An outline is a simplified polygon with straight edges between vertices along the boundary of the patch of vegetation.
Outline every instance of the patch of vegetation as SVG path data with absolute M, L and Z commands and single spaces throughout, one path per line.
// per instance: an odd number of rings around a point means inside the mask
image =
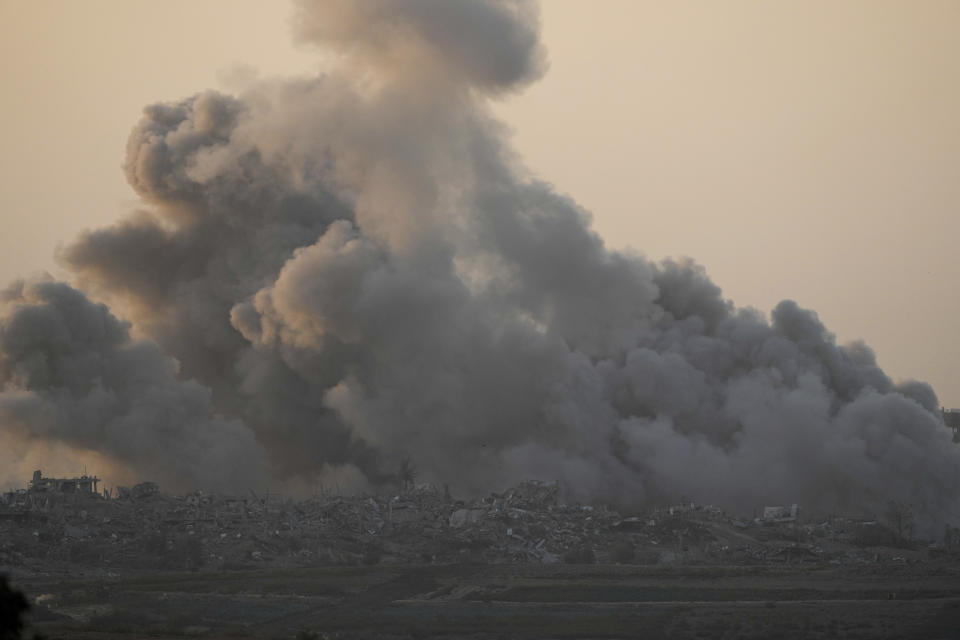
M 30 609 L 30 605 L 23 593 L 9 585 L 6 575 L 0 573 L 0 640 L 21 640 L 25 626 L 24 617 Z M 43 640 L 42 636 L 34 633 L 33 640 Z

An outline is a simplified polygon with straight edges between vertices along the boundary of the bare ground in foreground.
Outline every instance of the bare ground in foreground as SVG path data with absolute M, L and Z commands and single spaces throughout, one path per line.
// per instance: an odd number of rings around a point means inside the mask
M 33 627 L 50 638 L 114 639 L 153 638 L 441 638 L 875 638 L 960 639 L 960 565 L 843 566 L 771 566 L 471 565 L 374 566 L 175 573 L 132 573 L 110 577 L 21 575 L 13 577 L 35 603 L 32 615 Z

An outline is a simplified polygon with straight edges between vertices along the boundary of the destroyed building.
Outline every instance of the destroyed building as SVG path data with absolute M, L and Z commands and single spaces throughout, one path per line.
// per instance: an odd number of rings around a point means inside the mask
M 41 470 L 35 470 L 29 485 L 29 490 L 33 492 L 81 493 L 98 493 L 97 485 L 101 480 L 95 476 L 88 476 L 85 472 L 82 476 L 70 478 L 53 478 L 43 477 Z
M 299 501 L 272 494 L 234 496 L 194 492 L 181 496 L 164 495 L 152 481 L 102 494 L 91 491 L 95 478 L 55 479 L 36 475 L 28 491 L 0 494 L 0 565 L 58 571 L 68 566 L 101 571 L 144 570 L 238 570 L 372 564 L 550 564 L 617 563 L 640 564 L 750 564 L 807 562 L 853 564 L 885 562 L 895 557 L 921 561 L 927 557 L 926 546 L 912 542 L 875 520 L 803 517 L 797 505 L 764 508 L 755 520 L 743 520 L 713 506 L 690 502 L 622 514 L 606 505 L 568 502 L 559 482 L 528 481 L 485 497 L 458 499 L 431 485 L 410 486 L 396 493 L 352 495 L 320 494 Z M 935 545 L 938 558 L 954 555 L 960 547 L 949 528 L 943 542 Z
M 761 519 L 764 522 L 789 522 L 796 521 L 799 513 L 799 508 L 797 504 L 793 504 L 789 506 L 768 506 L 764 507 Z

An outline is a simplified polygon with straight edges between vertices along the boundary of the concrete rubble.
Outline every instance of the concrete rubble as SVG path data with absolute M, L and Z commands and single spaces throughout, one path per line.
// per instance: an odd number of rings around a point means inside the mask
M 456 500 L 434 486 L 422 485 L 397 494 L 356 496 L 320 495 L 297 501 L 273 495 L 224 496 L 196 492 L 181 496 L 165 496 L 154 483 L 145 483 L 110 494 L 19 491 L 0 495 L 0 566 L 54 571 L 68 564 L 111 570 L 222 570 L 279 567 L 372 564 L 487 563 L 613 563 L 636 564 L 679 563 L 856 563 L 921 561 L 936 554 L 960 554 L 960 533 L 949 529 L 942 544 L 929 547 L 890 538 L 890 529 L 875 521 L 839 517 L 806 523 L 798 519 L 796 506 L 775 517 L 742 520 L 713 507 L 689 503 L 624 515 L 606 506 L 563 502 L 558 484 L 532 481 L 478 500 Z

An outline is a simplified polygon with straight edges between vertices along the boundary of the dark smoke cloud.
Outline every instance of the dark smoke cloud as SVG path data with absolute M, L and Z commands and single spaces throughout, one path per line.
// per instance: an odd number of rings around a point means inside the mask
M 262 81 L 236 97 L 209 91 L 175 103 L 150 106 L 130 135 L 124 171 L 148 208 L 113 226 L 86 234 L 59 255 L 81 287 L 131 321 L 137 340 L 103 308 L 63 285 L 43 284 L 59 295 L 8 294 L 2 362 L 45 361 L 51 349 L 10 329 L 23 313 L 55 313 L 61 295 L 86 312 L 61 314 L 54 335 L 70 335 L 68 354 L 95 353 L 98 370 L 83 362 L 31 377 L 4 372 L 4 431 L 91 448 L 159 475 L 215 450 L 217 482 L 232 484 L 229 472 L 262 454 L 268 475 L 289 485 L 335 474 L 359 484 L 383 482 L 404 456 L 413 459 L 424 480 L 443 481 L 462 491 L 483 491 L 528 477 L 563 480 L 573 497 L 636 504 L 687 497 L 749 511 L 760 504 L 799 502 L 815 510 L 881 510 L 890 499 L 911 503 L 927 527 L 957 516 L 960 457 L 939 419 L 934 391 L 921 382 L 893 385 L 865 344 L 839 346 L 814 314 L 787 300 L 769 317 L 733 306 L 697 264 L 687 260 L 652 263 L 639 255 L 610 251 L 590 228 L 589 214 L 545 184 L 525 178 L 484 100 L 534 80 L 545 67 L 535 7 L 524 2 L 372 1 L 366 2 L 297 2 L 298 37 L 341 53 L 343 68 L 312 79 Z M 105 394 L 120 400 L 78 422 L 56 417 Z M 141 437 L 129 442 L 106 437 L 103 425 L 119 421 Z M 93 314 L 109 332 L 92 338 L 83 318 Z M 157 393 L 186 413 L 163 414 Z M 199 480 L 207 469 L 177 472 Z
M 177 379 L 177 362 L 162 354 L 152 342 L 131 340 L 127 325 L 114 317 L 104 305 L 91 303 L 82 293 L 65 284 L 49 281 L 16 282 L 0 294 L 0 423 L 7 435 L 28 439 L 57 440 L 80 449 L 97 450 L 172 487 L 186 488 L 195 483 L 225 489 L 239 481 L 262 480 L 261 452 L 251 432 L 240 422 L 212 416 L 210 390 L 194 381 Z

